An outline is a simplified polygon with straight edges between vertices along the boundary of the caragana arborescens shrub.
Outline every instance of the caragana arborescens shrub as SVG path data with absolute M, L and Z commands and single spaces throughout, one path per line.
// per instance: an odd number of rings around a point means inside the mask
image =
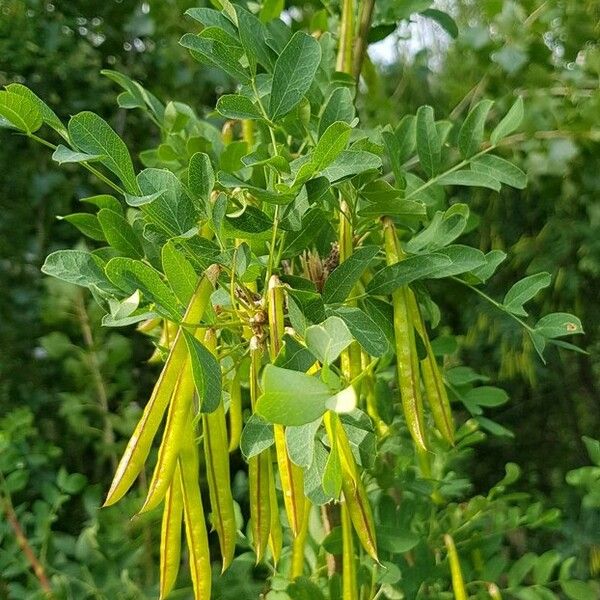
M 154 360 L 164 361 L 163 369 L 118 465 L 104 504 L 109 507 L 124 497 L 147 463 L 153 470 L 141 513 L 161 508 L 160 597 L 165 599 L 177 584 L 184 530 L 194 598 L 210 598 L 212 572 L 208 522 L 216 534 L 223 571 L 242 553 L 273 567 L 268 598 L 443 598 L 492 597 L 555 598 L 549 574 L 562 559 L 529 554 L 509 570 L 501 549 L 505 533 L 516 526 L 537 527 L 557 517 L 520 497 L 502 498 L 503 490 L 518 478 L 518 468 L 508 464 L 505 478 L 487 494 L 460 505 L 469 483 L 454 476 L 451 464 L 488 432 L 502 436 L 504 429 L 484 415 L 484 409 L 506 403 L 507 395 L 466 366 L 444 365 L 443 356 L 454 353 L 454 339 L 434 335 L 441 315 L 427 284 L 433 280 L 466 287 L 523 327 L 541 358 L 547 344 L 569 345 L 558 338 L 583 332 L 579 319 L 565 312 L 530 318 L 524 305 L 551 282 L 549 273 L 537 273 L 517 282 L 500 301 L 485 294 L 485 284 L 507 256 L 500 249 L 485 253 L 456 241 L 475 225 L 467 204 L 446 202 L 446 189 L 457 185 L 498 191 L 502 185 L 524 188 L 527 175 L 501 156 L 504 140 L 519 127 L 524 107 L 519 97 L 505 114 L 495 113 L 493 100 L 480 100 L 461 123 L 437 119 L 429 105 L 374 129 L 361 129 L 354 102 L 371 19 L 401 19 L 408 16 L 393 3 L 344 1 L 341 15 L 320 13 L 312 19 L 312 35 L 280 20 L 281 2 L 243 5 L 222 0 L 218 7 L 187 10 L 201 32 L 185 34 L 180 42 L 198 61 L 220 68 L 238 84 L 236 93 L 220 96 L 215 114 L 226 121 L 221 130 L 183 103 L 164 103 L 136 82 L 114 71 L 108 75 L 122 88 L 119 105 L 144 111 L 161 133 L 161 145 L 140 154 L 144 169 L 136 173 L 128 147 L 102 118 L 85 110 L 64 123 L 28 88 L 13 83 L 0 92 L 1 123 L 51 148 L 57 163 L 78 163 L 105 183 L 107 194 L 81 199 L 95 210 L 64 217 L 90 238 L 90 250 L 63 250 L 49 255 L 43 272 L 89 289 L 105 312 L 105 327 L 136 325 L 156 341 Z M 232 493 L 229 454 L 240 451 L 247 463 L 246 510 L 240 511 Z M 571 580 L 566 561 L 559 585 L 594 595 L 593 584 Z M 451 28 L 449 15 L 425 7 L 425 14 Z M 533 589 L 524 578 L 537 563 Z M 453 416 L 452 404 L 463 405 L 460 421 Z M 155 464 L 148 460 L 154 443 L 158 448 Z

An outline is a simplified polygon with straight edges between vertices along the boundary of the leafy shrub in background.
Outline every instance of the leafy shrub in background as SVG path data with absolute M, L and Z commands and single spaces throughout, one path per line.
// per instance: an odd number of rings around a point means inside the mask
M 183 103 L 162 103 L 133 80 L 111 74 L 124 89 L 120 105 L 143 110 L 161 130 L 161 145 L 140 155 L 146 168 L 136 176 L 126 147 L 106 122 L 91 112 L 78 113 L 65 127 L 42 101 L 22 87 L 9 85 L 0 102 L 0 111 L 8 125 L 36 138 L 43 121 L 63 138 L 52 154 L 58 163 L 80 163 L 115 192 L 85 199 L 100 210 L 65 217 L 91 239 L 108 244 L 91 252 L 80 250 L 54 252 L 45 263 L 45 272 L 88 288 L 105 311 L 103 323 L 109 327 L 137 323 L 154 338 L 166 364 L 117 470 L 106 504 L 119 500 L 142 470 L 163 413 L 169 409 L 144 512 L 164 503 L 160 551 L 160 594 L 167 595 L 178 577 L 183 512 L 193 588 L 197 597 L 209 597 L 211 564 L 198 483 L 198 459 L 193 427 L 200 425 L 211 520 L 224 563 L 237 573 L 249 568 L 249 550 L 275 566 L 266 597 L 442 597 L 499 597 L 501 587 L 510 598 L 553 598 L 558 589 L 573 598 L 596 595 L 595 586 L 572 578 L 567 556 L 523 554 L 513 565 L 506 540 L 517 527 L 534 529 L 554 524 L 559 515 L 524 496 L 504 493 L 517 478 L 517 467 L 509 466 L 505 479 L 488 493 L 460 504 L 470 486 L 453 471 L 488 433 L 506 435 L 504 428 L 484 415 L 484 410 L 507 402 L 503 390 L 485 385 L 487 378 L 460 364 L 455 341 L 449 336 L 428 339 L 442 318 L 427 284 L 434 279 L 471 289 L 521 325 L 538 353 L 564 335 L 582 332 L 577 318 L 560 312 L 528 323 L 524 304 L 550 283 L 548 274 L 536 274 L 515 284 L 500 303 L 480 290 L 506 255 L 453 243 L 474 225 L 467 204 L 446 204 L 445 189 L 464 186 L 499 190 L 502 183 L 523 188 L 526 176 L 517 167 L 492 152 L 519 125 L 523 104 L 518 100 L 487 137 L 483 133 L 492 102 L 478 102 L 462 122 L 437 121 L 427 105 L 392 127 L 360 130 L 354 117 L 352 68 L 368 28 L 370 2 L 361 6 L 357 44 L 353 47 L 350 2 L 342 12 L 339 47 L 318 19 L 320 39 L 292 31 L 279 20 L 273 3 L 265 3 L 259 15 L 267 25 L 239 6 L 189 11 L 204 27 L 199 35 L 187 34 L 181 41 L 199 61 L 217 65 L 242 84 L 237 93 L 220 97 L 216 111 L 230 121 L 221 132 Z M 248 464 L 248 483 L 232 486 L 226 454 L 240 445 Z M 68 339 L 46 339 L 45 347 L 58 353 L 68 348 Z M 231 592 L 227 572 L 214 589 L 225 598 Z M 449 401 L 459 407 L 460 426 L 455 433 Z M 104 436 L 110 420 L 101 401 Z M 280 530 L 280 512 L 286 513 L 289 529 Z M 559 579 L 552 579 L 553 569 L 563 562 Z M 243 408 L 246 424 L 239 439 Z

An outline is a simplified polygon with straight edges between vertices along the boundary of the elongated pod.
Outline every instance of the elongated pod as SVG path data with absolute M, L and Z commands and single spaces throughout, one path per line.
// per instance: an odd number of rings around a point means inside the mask
M 240 441 L 242 429 L 242 394 L 239 373 L 237 370 L 230 384 L 230 401 L 228 414 L 229 416 L 229 452 L 233 452 L 238 449 Z
M 199 468 L 198 454 L 191 417 L 185 430 L 179 458 L 180 478 L 184 512 L 184 519 L 187 543 L 189 554 L 189 562 L 194 593 L 194 600 L 211 600 L 211 581 L 212 575 L 205 517 L 200 492 L 198 472 Z
M 231 563 L 234 556 L 237 531 L 231 485 L 226 423 L 222 397 L 217 407 L 212 413 L 202 413 L 202 426 L 207 478 L 214 525 L 218 535 L 222 558 L 222 567 L 224 571 Z M 216 337 L 214 331 L 209 329 L 206 334 L 205 345 L 212 353 L 216 354 Z
M 180 327 L 173 343 L 171 350 L 150 398 L 122 456 L 105 501 L 104 506 L 109 506 L 115 503 L 125 495 L 142 469 L 149 453 L 154 438 L 162 420 L 164 413 L 171 398 L 187 355 L 186 345 Z M 200 321 L 208 304 L 218 272 L 218 267 L 214 266 L 208 269 L 200 281 L 184 315 L 184 323 L 196 323 Z
M 453 538 L 447 534 L 444 537 L 444 542 L 447 550 L 453 589 L 455 600 L 468 600 L 468 596 L 464 582 L 460 562 Z
M 274 424 L 274 430 L 275 448 L 284 501 L 289 524 L 294 536 L 298 535 L 302 526 L 306 504 L 304 493 L 304 481 L 302 469 L 290 461 L 286 443 L 284 426 Z M 268 294 L 268 315 L 270 335 L 270 348 L 271 360 L 275 359 L 281 348 L 284 326 L 283 289 L 277 277 L 273 275 L 269 281 Z
M 159 449 L 157 460 L 149 487 L 146 499 L 139 513 L 151 511 L 158 506 L 165 496 L 173 478 L 183 437 L 183 433 L 189 419 L 194 391 L 194 383 L 189 359 L 186 359 L 182 369 L 170 403 L 162 439 Z
M 427 356 L 420 361 L 422 376 L 428 402 L 437 428 L 443 436 L 450 444 L 454 444 L 454 433 L 455 429 L 449 400 L 440 369 L 437 363 L 425 325 L 415 296 L 412 290 L 407 290 L 408 303 L 413 323 L 425 346 Z
M 401 286 L 392 293 L 394 331 L 398 381 L 401 397 L 403 411 L 407 426 L 415 444 L 426 451 L 427 447 L 418 365 L 418 358 L 413 325 L 408 305 L 408 290 L 407 286 Z M 402 257 L 394 225 L 389 218 L 384 218 L 384 234 L 387 265 L 396 264 Z
M 175 583 L 180 568 L 183 508 L 183 500 L 181 488 L 181 473 L 177 464 L 173 479 L 166 494 L 162 518 L 160 552 L 160 584 L 159 588 L 160 600 L 165 599 L 171 591 Z
M 358 538 L 366 552 L 376 561 L 378 561 L 377 547 L 373 515 L 366 491 L 351 450 L 346 433 L 336 413 L 329 411 L 325 416 L 324 421 L 328 436 L 331 440 L 335 439 L 337 444 L 342 468 L 342 488 L 345 504 Z
M 257 563 L 261 561 L 268 545 L 271 522 L 270 463 L 270 455 L 269 451 L 264 451 L 252 457 L 248 461 L 249 489 L 250 503 L 250 514 L 253 540 Z M 250 341 L 250 397 L 253 410 L 259 394 L 258 383 L 258 378 L 262 353 L 258 339 L 254 336 Z

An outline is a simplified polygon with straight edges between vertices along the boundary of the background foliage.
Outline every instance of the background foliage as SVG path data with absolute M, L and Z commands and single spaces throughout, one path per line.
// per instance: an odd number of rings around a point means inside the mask
M 575 311 L 586 326 L 585 355 L 557 351 L 541 366 L 513 326 L 458 289 L 444 308 L 448 330 L 469 332 L 461 341 L 461 357 L 483 374 L 501 373 L 512 400 L 493 412 L 494 419 L 515 434 L 490 438 L 473 453 L 456 456 L 457 500 L 468 487 L 488 495 L 484 514 L 508 516 L 513 505 L 519 516 L 509 523 L 511 561 L 552 548 L 576 559 L 573 570 L 582 580 L 598 572 L 598 448 L 581 437 L 598 435 L 600 387 L 599 283 L 600 275 L 600 93 L 600 58 L 597 2 L 488 1 L 451 3 L 460 34 L 454 40 L 440 27 L 418 17 L 385 40 L 394 59 L 368 65 L 359 110 L 368 123 L 395 122 L 425 102 L 435 107 L 437 115 L 463 115 L 482 97 L 495 98 L 501 115 L 519 94 L 526 100 L 525 129 L 505 152 L 529 174 L 528 189 L 469 195 L 482 226 L 473 234 L 480 249 L 505 248 L 512 263 L 498 289 L 505 289 L 524 272 L 552 271 L 554 292 L 539 297 L 544 311 Z M 54 216 L 79 210 L 76 198 L 101 192 L 99 185 L 76 168 L 58 171 L 46 152 L 15 135 L 3 135 L 0 150 L 0 278 L 0 347 L 0 464 L 3 508 L 13 508 L 29 543 L 62 598 L 145 598 L 157 592 L 153 564 L 158 533 L 156 520 L 128 521 L 135 498 L 110 509 L 97 509 L 113 472 L 117 441 L 130 432 L 152 379 L 142 364 L 152 351 L 138 335 L 101 329 L 95 304 L 82 291 L 42 279 L 38 270 L 47 252 L 78 243 L 77 231 Z M 0 86 L 17 80 L 30 86 L 65 118 L 85 108 L 102 114 L 139 151 L 157 143 L 153 129 L 132 111 L 115 110 L 116 85 L 97 73 L 104 68 L 117 69 L 137 79 L 160 98 L 187 101 L 198 109 L 212 105 L 229 84 L 218 72 L 192 64 L 176 42 L 187 26 L 181 15 L 194 2 L 47 2 L 6 0 L 0 4 Z M 7 519 L 0 524 L 0 598 L 35 598 L 41 588 Z M 265 576 L 244 559 L 216 586 L 216 598 L 257 598 Z M 521 464 L 523 475 L 517 489 L 530 495 L 517 502 L 487 494 L 508 462 Z M 292 11 L 293 18 L 309 20 L 319 8 L 316 2 Z M 510 468 L 498 494 L 516 477 L 516 468 Z M 595 461 L 595 472 L 583 466 Z

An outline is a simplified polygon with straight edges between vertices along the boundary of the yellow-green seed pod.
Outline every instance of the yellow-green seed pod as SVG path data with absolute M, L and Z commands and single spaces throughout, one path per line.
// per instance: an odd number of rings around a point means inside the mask
M 263 452 L 269 456 L 269 495 L 270 513 L 269 544 L 275 567 L 280 559 L 283 544 L 283 536 L 279 512 L 279 509 L 276 492 L 273 465 L 270 449 Z
M 274 429 L 274 434 L 276 454 L 285 507 L 290 527 L 294 536 L 298 535 L 302 526 L 306 504 L 304 493 L 304 479 L 302 469 L 290 461 L 287 449 L 284 426 L 275 424 Z M 268 317 L 270 333 L 269 339 L 271 360 L 275 359 L 281 348 L 284 329 L 284 313 L 283 288 L 276 276 L 272 276 L 268 284 Z
M 235 551 L 237 531 L 231 485 L 226 422 L 222 398 L 214 412 L 202 414 L 202 428 L 208 486 L 214 524 L 219 540 L 222 557 L 222 565 L 223 571 L 231 564 Z M 216 354 L 216 337 L 213 330 L 208 330 L 205 339 L 205 344 L 208 350 Z
M 241 386 L 238 372 L 237 371 L 230 383 L 230 401 L 228 414 L 229 416 L 229 452 L 233 452 L 239 448 L 242 429 L 242 397 Z
M 358 597 L 357 592 L 356 561 L 354 545 L 352 522 L 346 502 L 341 502 L 341 509 L 342 547 L 342 600 L 354 600 Z
M 160 556 L 160 600 L 167 598 L 175 583 L 180 568 L 183 507 L 183 502 L 179 466 L 176 466 L 175 473 L 166 495 L 163 512 L 161 531 Z
M 407 289 L 407 295 L 412 321 L 425 346 L 427 356 L 420 363 L 424 386 L 431 411 L 437 428 L 449 444 L 454 444 L 454 438 L 455 428 L 448 396 L 439 367 L 437 363 L 425 325 L 415 296 L 411 289 Z
M 150 398 L 122 456 L 105 501 L 104 506 L 109 506 L 115 503 L 125 495 L 137 477 L 143 467 L 151 448 L 152 442 L 160 425 L 165 411 L 171 398 L 187 356 L 187 350 L 183 335 L 179 329 L 168 357 Z M 218 272 L 218 267 L 214 265 L 205 272 L 189 304 L 184 317 L 184 322 L 195 323 L 200 321 L 208 304 Z
M 453 591 L 456 600 L 468 600 L 468 596 L 464 582 L 460 562 L 453 538 L 447 534 L 444 537 L 444 541 L 447 551 L 450 568 Z
M 200 491 L 198 474 L 199 468 L 198 454 L 192 424 L 191 417 L 185 431 L 179 459 L 180 475 L 184 512 L 184 518 L 187 544 L 189 553 L 189 561 L 194 594 L 194 600 L 211 600 L 211 579 L 212 575 L 207 532 L 205 518 Z
M 408 306 L 408 289 L 405 285 L 392 292 L 392 299 L 394 315 L 393 320 L 396 349 L 398 383 L 401 396 L 402 406 L 407 426 L 415 444 L 427 451 L 427 447 L 418 364 L 418 358 L 412 320 Z M 397 263 L 401 258 L 401 252 L 396 235 L 395 228 L 391 220 L 387 218 L 384 221 L 384 232 L 386 256 L 388 266 Z
M 250 458 L 248 462 L 248 467 L 250 506 L 250 517 L 254 547 L 257 559 L 257 563 L 261 561 L 268 545 L 271 522 L 271 508 L 270 477 L 271 461 L 269 451 L 264 451 L 259 454 Z M 259 395 L 258 377 L 262 353 L 258 339 L 254 336 L 250 341 L 250 392 L 251 404 L 253 410 Z
M 157 461 L 149 487 L 146 499 L 139 513 L 151 511 L 158 506 L 165 496 L 174 474 L 184 430 L 189 419 L 194 391 L 194 383 L 189 358 L 185 362 L 171 400 L 164 431 L 158 455 Z

